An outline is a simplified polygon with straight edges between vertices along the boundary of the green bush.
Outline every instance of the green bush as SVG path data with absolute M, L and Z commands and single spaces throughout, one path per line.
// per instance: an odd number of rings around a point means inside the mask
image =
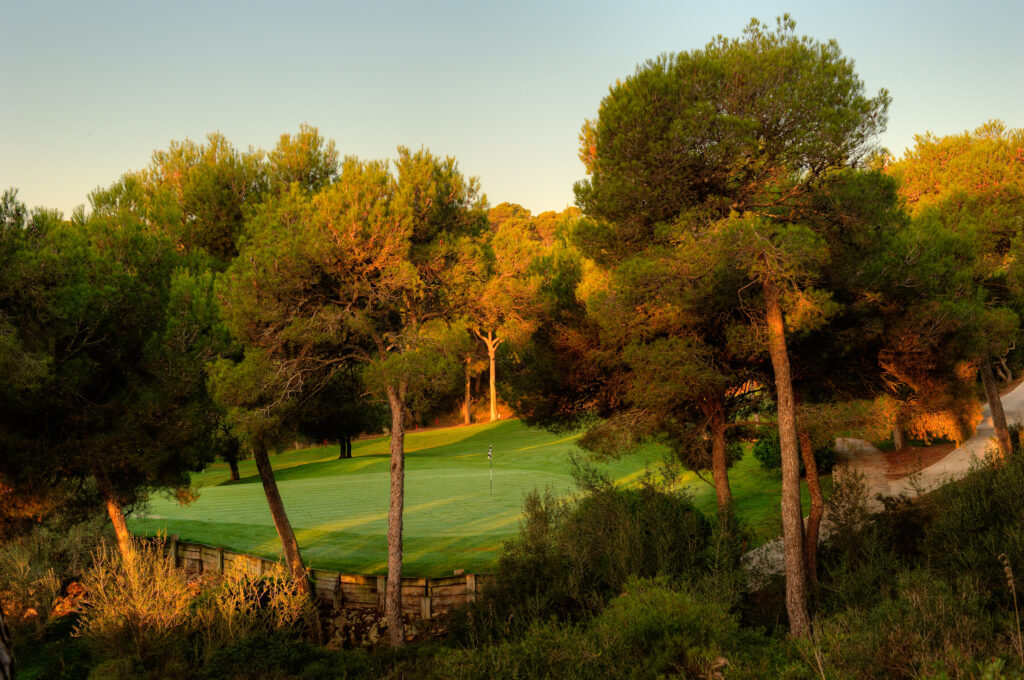
M 1024 574 L 1024 455 L 1018 452 L 1004 460 L 978 466 L 959 482 L 947 485 L 930 494 L 927 500 L 936 515 L 920 545 L 925 560 L 951 578 L 968 572 L 978 578 L 981 584 L 995 594 L 1007 597 L 1006 578 L 998 556 L 1006 554 L 1012 568 Z
M 250 680 L 338 680 L 373 679 L 387 677 L 389 668 L 400 658 L 390 650 L 383 650 L 372 654 L 362 650 L 331 650 L 296 639 L 294 635 L 281 632 L 276 633 L 256 632 L 217 650 L 211 654 L 195 677 L 207 680 L 245 679 Z
M 686 495 L 670 492 L 649 481 L 634 489 L 619 488 L 606 479 L 591 477 L 584 480 L 585 492 L 572 501 L 557 500 L 551 495 L 530 494 L 525 500 L 524 517 L 518 536 L 504 545 L 493 578 L 477 603 L 456 617 L 452 627 L 462 639 L 477 641 L 495 636 L 506 636 L 532 621 L 556 617 L 571 620 L 599 611 L 609 598 L 619 594 L 629 577 L 692 576 L 706 570 L 712 528 Z
M 989 662 L 999 651 L 1010 652 L 1007 646 L 1000 647 L 999 642 L 1006 629 L 997 617 L 990 616 L 984 610 L 985 597 L 968 577 L 952 583 L 928 570 L 902 571 L 896 578 L 896 591 L 893 598 L 882 600 L 866 610 L 850 609 L 819 620 L 816 625 L 815 643 L 819 645 L 826 674 L 830 677 L 871 678 L 976 677 L 967 672 Z M 805 642 L 808 657 L 812 655 L 811 643 Z
M 609 599 L 620 594 L 628 578 L 663 575 L 674 578 L 703 579 L 714 589 L 734 593 L 742 538 L 737 531 L 715 532 L 685 494 L 669 491 L 665 483 L 646 477 L 637 488 L 623 489 L 585 468 L 576 474 L 583 493 L 570 500 L 557 500 L 551 495 L 529 494 L 524 505 L 524 516 L 518 536 L 504 545 L 493 578 L 476 603 L 455 612 L 450 627 L 457 640 L 472 645 L 520 634 L 534 622 L 553 618 L 565 621 L 579 621 L 601 610 Z
M 612 600 L 604 610 L 587 624 L 572 625 L 551 620 L 535 623 L 517 640 L 442 653 L 433 659 L 430 677 L 449 680 L 539 678 L 583 679 L 655 678 L 667 675 L 674 677 L 710 677 L 723 668 L 727 645 L 737 635 L 738 623 L 726 604 L 671 587 L 665 579 L 651 580 L 629 580 L 621 596 Z
M 755 443 L 752 450 L 754 456 L 764 469 L 781 469 L 781 446 L 778 431 L 774 428 L 765 428 Z M 835 453 L 833 449 L 827 447 L 814 450 L 814 457 L 820 475 L 831 471 L 835 463 Z M 806 473 L 801 459 L 800 470 L 801 474 Z

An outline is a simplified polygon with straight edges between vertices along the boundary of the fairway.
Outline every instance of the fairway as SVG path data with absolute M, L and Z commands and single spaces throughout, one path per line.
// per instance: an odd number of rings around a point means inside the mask
M 536 488 L 564 494 L 573 490 L 569 452 L 581 452 L 574 444 L 576 436 L 558 436 L 513 420 L 469 426 L 409 433 L 406 438 L 407 464 L 404 531 L 405 571 L 410 576 L 437 576 L 459 569 L 481 573 L 492 570 L 501 542 L 517 532 L 524 495 Z M 280 490 L 305 559 L 313 567 L 366 574 L 385 573 L 389 473 L 388 438 L 381 437 L 353 442 L 353 459 L 337 460 L 337 445 L 271 455 Z M 165 497 L 157 497 L 128 523 L 135 533 L 151 535 L 161 531 L 194 541 L 270 557 L 279 555 L 279 543 L 253 461 L 241 462 L 242 481 L 227 484 L 227 466 L 219 462 L 192 478 L 201 495 L 195 503 L 184 507 Z M 751 455 L 738 463 L 731 474 L 738 513 L 762 539 L 777 533 L 778 474 L 760 470 Z M 633 483 L 646 468 L 657 467 L 664 453 L 653 445 L 619 460 L 597 465 L 619 483 Z M 714 491 L 691 472 L 684 478 L 701 510 L 713 517 Z M 492 493 L 487 447 L 494 448 Z

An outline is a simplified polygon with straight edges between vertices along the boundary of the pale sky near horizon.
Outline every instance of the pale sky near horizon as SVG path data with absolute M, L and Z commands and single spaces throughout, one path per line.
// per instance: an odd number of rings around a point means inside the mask
M 153 151 L 186 137 L 198 140 L 218 129 L 238 148 L 271 148 L 279 136 L 307 121 L 335 140 L 340 152 L 368 158 L 393 158 L 396 146 L 426 147 L 439 154 L 454 156 L 465 174 L 478 176 L 490 202 L 515 201 L 534 211 L 559 210 L 573 203 L 572 183 L 585 175 L 575 152 L 581 123 L 594 115 L 610 84 L 631 74 L 638 63 L 662 53 L 699 49 L 717 34 L 737 37 L 752 16 L 770 22 L 786 11 L 797 21 L 797 32 L 822 40 L 835 38 L 872 95 L 884 86 L 892 95 L 888 130 L 879 142 L 899 156 L 919 132 L 951 135 L 999 117 L 1012 127 L 1024 127 L 1024 0 L 841 2 L 832 0 L 695 2 L 540 1 L 351 2 L 91 1 L 0 0 L 0 188 L 17 187 L 22 202 L 70 211 L 96 187 L 109 185 L 125 172 L 146 167 Z

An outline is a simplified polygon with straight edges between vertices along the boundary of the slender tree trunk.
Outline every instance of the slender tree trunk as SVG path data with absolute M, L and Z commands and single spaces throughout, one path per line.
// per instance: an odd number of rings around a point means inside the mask
M 15 667 L 13 654 L 12 642 L 9 630 L 5 622 L 2 607 L 0 605 L 0 677 L 3 680 L 13 680 L 15 676 Z
M 786 604 L 791 636 L 802 636 L 810 633 L 810 625 L 803 545 L 803 525 L 800 498 L 800 457 L 797 438 L 795 404 L 779 294 L 773 282 L 767 281 L 764 286 L 769 351 L 775 375 L 777 394 L 778 425 L 781 445 L 782 489 L 781 505 L 785 562 Z
M 338 438 L 339 450 L 339 459 L 350 459 L 352 456 L 352 437 L 347 435 L 343 435 Z
M 901 424 L 898 421 L 893 428 L 893 435 L 894 449 L 898 451 L 907 446 L 906 437 L 905 432 Z
M 471 357 L 467 357 L 465 369 L 465 388 L 463 408 L 464 422 L 465 425 L 470 425 L 472 420 L 471 413 L 472 402 L 471 397 Z
M 346 458 L 351 460 L 352 456 L 352 447 L 353 437 L 348 435 L 345 439 L 346 445 Z
M 499 343 L 493 336 L 493 332 L 489 330 L 487 334 L 486 343 L 488 352 L 489 364 L 489 384 L 490 406 L 490 421 L 494 421 L 498 419 L 496 400 L 496 360 L 495 362 L 496 350 Z
M 405 638 L 402 611 L 403 526 L 404 490 L 404 442 L 405 384 L 401 383 L 397 388 L 390 386 L 386 387 L 392 417 L 391 436 L 391 459 L 390 472 L 391 482 L 387 540 L 388 546 L 388 567 L 385 602 L 385 613 L 391 644 L 396 647 L 404 646 Z
M 273 472 L 265 444 L 261 439 L 256 445 L 253 452 L 256 464 L 270 511 L 290 570 L 294 578 L 301 579 L 310 595 L 313 595 L 312 586 L 307 576 L 305 568 L 294 532 L 286 513 Z
M 817 559 L 818 541 L 824 509 L 823 495 L 817 468 L 812 440 L 806 430 L 802 429 L 799 433 L 799 442 L 811 504 L 809 516 L 807 521 L 804 547 L 806 568 L 809 581 L 813 584 L 817 584 Z
M 98 487 L 104 499 L 108 515 L 112 522 L 120 553 L 125 561 L 132 559 L 135 553 L 132 538 L 127 526 L 122 506 L 113 489 L 107 477 L 106 472 L 101 470 L 95 474 Z
M 1002 457 L 1007 458 L 1012 452 L 1012 447 L 1006 419 L 997 385 L 995 381 L 988 355 L 982 357 L 980 370 L 982 382 L 985 389 L 991 413 L 998 446 Z
M 728 469 L 725 414 L 723 405 L 719 402 L 712 407 L 711 418 L 712 458 L 712 470 L 716 493 L 718 516 L 719 524 L 723 526 L 728 522 L 731 514 L 731 490 L 728 477 Z
M 232 457 L 227 460 L 230 470 L 230 476 L 229 480 L 233 482 L 240 480 L 240 475 L 237 458 Z

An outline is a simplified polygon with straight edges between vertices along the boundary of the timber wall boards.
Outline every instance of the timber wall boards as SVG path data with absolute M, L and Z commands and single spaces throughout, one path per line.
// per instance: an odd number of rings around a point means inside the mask
M 473 600 L 489 578 L 475 573 L 437 578 L 402 578 L 402 601 L 404 613 L 427 619 Z M 164 552 L 175 561 L 173 565 L 193 574 L 202 573 L 224 574 L 225 568 L 245 570 L 257 576 L 272 573 L 281 567 L 281 563 L 256 556 L 229 551 L 219 547 L 180 541 L 172 535 L 164 544 Z M 383 612 L 386 584 L 385 575 L 369 575 L 347 574 L 313 568 L 309 573 L 318 599 L 336 609 L 376 609 Z

